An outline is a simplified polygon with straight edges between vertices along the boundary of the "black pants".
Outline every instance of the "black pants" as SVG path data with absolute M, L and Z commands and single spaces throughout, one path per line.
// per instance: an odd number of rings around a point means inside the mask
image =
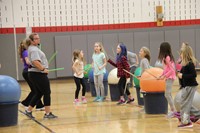
M 32 83 L 29 79 L 28 76 L 28 70 L 26 69 L 24 69 L 22 75 L 25 80 L 29 86 L 31 91 L 30 92 L 26 98 L 21 102 L 24 106 L 28 106 L 30 104 L 31 100 L 36 92 L 34 91 L 36 91 L 33 84 Z M 41 100 L 40 99 L 36 105 L 36 108 L 40 108 L 44 107 L 44 106 Z
M 120 96 L 123 96 L 124 95 L 124 91 L 126 84 L 126 78 L 124 77 L 120 77 L 118 84 L 119 92 L 120 92 Z M 127 86 L 126 91 L 126 93 L 129 97 L 130 94 L 130 92 Z
M 51 104 L 51 97 L 50 95 L 51 93 L 49 79 L 48 80 L 47 74 L 42 73 L 38 72 L 29 72 L 28 75 L 29 79 L 30 79 L 34 86 L 35 89 L 36 87 L 36 92 L 32 99 L 30 103 L 30 104 L 33 108 L 36 104 L 42 97 L 43 95 L 43 100 L 44 106 L 50 106 Z
M 78 78 L 74 76 L 74 80 L 76 85 L 75 98 L 76 99 L 78 99 L 78 97 L 80 90 L 82 84 L 82 96 L 85 96 L 86 88 L 86 86 L 84 80 L 86 79 L 82 78 Z

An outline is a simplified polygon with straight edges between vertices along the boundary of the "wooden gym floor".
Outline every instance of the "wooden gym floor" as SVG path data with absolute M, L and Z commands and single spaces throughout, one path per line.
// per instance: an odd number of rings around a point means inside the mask
M 36 117 L 36 121 L 30 120 L 23 114 L 19 111 L 24 111 L 24 107 L 19 104 L 18 119 L 18 123 L 16 126 L 4 127 L 0 127 L 0 133 L 47 133 L 51 132 L 62 133 L 191 133 L 200 133 L 200 125 L 194 124 L 194 127 L 189 129 L 181 129 L 177 128 L 178 122 L 177 118 L 166 119 L 165 115 L 153 115 L 145 114 L 143 108 L 138 106 L 136 101 L 132 104 L 129 104 L 121 106 L 117 106 L 115 102 L 108 101 L 104 102 L 92 102 L 94 98 L 92 97 L 90 93 L 86 93 L 86 95 L 88 102 L 87 104 L 73 105 L 75 85 L 72 79 L 62 79 L 60 80 L 51 80 L 52 100 L 52 104 L 51 108 L 53 113 L 59 116 L 59 118 L 51 120 L 43 120 L 44 111 L 33 111 L 33 115 Z M 25 82 L 20 82 L 21 87 L 22 91 L 20 100 L 22 100 L 26 97 L 29 92 L 29 88 Z M 178 91 L 178 81 L 176 80 L 174 84 L 173 93 L 173 97 Z M 130 88 L 131 92 L 136 100 L 137 98 L 135 88 Z M 199 76 L 198 77 L 199 84 L 200 83 Z

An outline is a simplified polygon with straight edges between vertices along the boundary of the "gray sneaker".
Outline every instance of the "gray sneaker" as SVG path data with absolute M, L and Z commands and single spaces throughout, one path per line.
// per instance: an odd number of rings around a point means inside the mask
M 48 115 L 46 114 L 44 115 L 44 119 L 53 119 L 58 117 L 53 114 L 52 113 L 51 111 Z
M 26 116 L 27 116 L 32 119 L 36 119 L 35 118 L 32 114 L 32 112 L 28 112 L 26 109 L 25 112 Z

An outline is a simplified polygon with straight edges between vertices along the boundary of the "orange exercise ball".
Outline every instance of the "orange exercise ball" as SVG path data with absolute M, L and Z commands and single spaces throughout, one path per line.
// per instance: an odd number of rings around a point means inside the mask
M 142 91 L 149 92 L 164 92 L 165 90 L 166 84 L 164 78 L 163 80 L 159 80 L 155 77 L 159 77 L 162 73 L 164 71 L 160 68 L 152 67 L 154 68 L 150 68 L 148 69 L 144 72 L 143 73 L 141 76 L 140 81 L 140 87 Z

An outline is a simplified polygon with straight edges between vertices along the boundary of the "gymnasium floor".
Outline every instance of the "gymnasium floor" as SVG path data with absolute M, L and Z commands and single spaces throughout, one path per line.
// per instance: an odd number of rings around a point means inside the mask
M 121 106 L 117 106 L 115 102 L 108 101 L 104 102 L 92 102 L 94 98 L 92 97 L 90 93 L 85 93 L 88 100 L 87 104 L 73 105 L 75 85 L 72 79 L 62 79 L 60 80 L 51 80 L 52 98 L 52 104 L 51 109 L 54 114 L 58 115 L 59 119 L 47 120 L 43 120 L 44 111 L 33 111 L 33 114 L 36 118 L 37 122 L 29 119 L 23 114 L 19 111 L 24 111 L 24 108 L 19 104 L 18 120 L 18 124 L 16 126 L 4 127 L 0 127 L 0 133 L 47 133 L 51 132 L 62 133 L 191 133 L 200 133 L 200 125 L 194 124 L 194 127 L 189 129 L 181 129 L 177 128 L 178 122 L 177 118 L 167 119 L 166 120 L 165 115 L 153 115 L 145 114 L 143 108 L 138 106 L 136 101 L 132 104 L 125 105 Z M 29 88 L 25 82 L 20 82 L 21 88 L 22 89 L 21 100 L 25 98 L 29 92 Z M 173 96 L 177 93 L 178 89 L 178 83 L 179 82 L 175 81 L 173 91 Z M 130 88 L 131 91 L 135 99 L 137 99 L 136 94 L 135 88 Z

